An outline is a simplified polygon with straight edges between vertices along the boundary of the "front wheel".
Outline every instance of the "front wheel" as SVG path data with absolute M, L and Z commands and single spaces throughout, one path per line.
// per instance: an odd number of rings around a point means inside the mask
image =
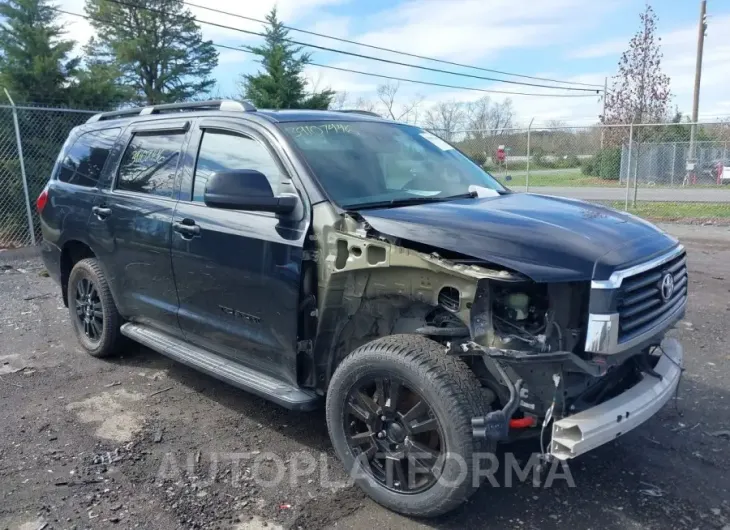
M 483 415 L 488 411 L 485 393 L 474 375 L 461 360 L 446 355 L 441 345 L 424 337 L 411 335 L 396 335 L 375 340 L 359 348 L 343 360 L 335 372 L 328 390 L 326 408 L 329 433 L 337 454 L 360 487 L 377 502 L 400 513 L 424 517 L 433 517 L 450 511 L 465 501 L 479 487 L 479 475 L 475 472 L 481 456 L 494 451 L 493 444 L 472 439 L 471 418 Z

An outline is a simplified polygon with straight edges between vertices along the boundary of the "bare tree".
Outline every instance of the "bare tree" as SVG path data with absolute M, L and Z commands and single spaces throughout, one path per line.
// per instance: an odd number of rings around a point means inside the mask
M 400 85 L 398 82 L 393 83 L 389 82 L 376 88 L 376 92 L 383 108 L 383 114 L 387 117 L 396 121 L 400 121 L 414 124 L 418 122 L 419 108 L 424 99 L 423 96 L 417 95 L 405 103 L 398 103 L 397 96 Z
M 354 108 L 360 110 L 372 112 L 376 112 L 377 105 L 374 101 L 366 99 L 361 96 L 355 101 Z
M 612 87 L 605 96 L 606 100 L 606 111 L 601 121 L 609 124 L 654 123 L 666 121 L 668 111 L 668 105 L 671 98 L 669 77 L 662 72 L 661 67 L 662 54 L 660 44 L 661 38 L 655 35 L 657 18 L 652 8 L 647 4 L 645 10 L 640 14 L 641 28 L 630 40 L 628 50 L 622 54 L 618 67 L 618 74 L 613 77 Z
M 478 100 L 467 104 L 466 111 L 466 120 L 468 129 L 471 131 L 471 136 L 475 138 L 485 138 L 490 136 L 503 135 L 506 129 L 512 128 L 515 113 L 513 108 L 511 99 L 506 99 L 501 103 L 493 102 L 489 96 L 485 96 Z
M 333 97 L 330 102 L 329 109 L 332 110 L 341 110 L 345 109 L 350 108 L 349 99 L 349 95 L 347 91 L 338 91 Z
M 603 123 L 612 124 L 656 123 L 667 121 L 671 94 L 669 77 L 661 71 L 661 62 L 663 55 L 661 51 L 661 38 L 655 35 L 657 18 L 652 8 L 647 4 L 643 13 L 640 14 L 641 28 L 630 40 L 628 50 L 622 54 L 618 67 L 618 74 L 614 76 L 611 89 L 605 96 L 605 115 L 601 117 Z M 641 145 L 654 132 L 648 127 L 638 127 L 634 132 L 635 150 L 637 163 L 634 169 L 634 206 L 637 200 L 639 167 L 641 159 Z M 608 140 L 615 145 L 623 142 L 629 134 L 627 128 L 611 128 L 607 135 Z
M 463 127 L 465 118 L 464 105 L 463 103 L 452 100 L 437 103 L 430 108 L 426 113 L 424 123 L 425 127 L 431 130 L 448 141 L 452 141 L 454 137 L 454 133 Z

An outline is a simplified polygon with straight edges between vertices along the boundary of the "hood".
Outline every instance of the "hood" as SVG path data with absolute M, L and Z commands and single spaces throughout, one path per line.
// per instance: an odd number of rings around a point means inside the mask
M 662 254 L 678 244 L 676 240 L 653 225 L 632 215 L 582 201 L 525 193 L 512 193 L 493 198 L 457 200 L 358 212 L 374 229 L 384 234 L 477 258 L 518 271 L 538 282 L 604 280 L 614 271 L 645 261 Z

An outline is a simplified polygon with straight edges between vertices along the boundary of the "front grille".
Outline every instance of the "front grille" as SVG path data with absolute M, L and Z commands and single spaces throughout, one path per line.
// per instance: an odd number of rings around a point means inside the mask
M 624 279 L 620 288 L 618 301 L 619 327 L 618 339 L 619 343 L 629 340 L 650 330 L 678 308 L 686 303 L 688 278 L 687 277 L 686 253 L 683 252 L 671 260 L 656 267 Z M 662 294 L 662 282 L 667 274 L 671 274 L 673 279 L 674 287 L 672 294 L 666 300 Z

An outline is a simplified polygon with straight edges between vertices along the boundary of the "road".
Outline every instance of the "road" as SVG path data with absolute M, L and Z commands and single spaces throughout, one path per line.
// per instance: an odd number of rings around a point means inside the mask
M 131 345 L 120 358 L 96 359 L 80 352 L 56 285 L 44 275 L 41 261 L 17 251 L 0 252 L 0 510 L 0 529 L 54 529 L 69 528 L 174 530 L 181 528 L 248 530 L 315 529 L 419 529 L 508 528 L 531 529 L 586 528 L 647 530 L 708 528 L 730 530 L 730 365 L 729 288 L 730 236 L 726 229 L 709 226 L 668 227 L 688 247 L 691 291 L 687 317 L 676 332 L 686 349 L 686 367 L 678 399 L 641 427 L 570 463 L 575 488 L 558 479 L 552 488 L 534 487 L 531 482 L 483 486 L 468 504 L 450 515 L 426 522 L 402 517 L 373 504 L 356 488 L 340 483 L 344 474 L 331 449 L 322 412 L 293 413 L 207 377 L 144 348 Z M 310 457 L 311 473 L 294 473 L 303 458 Z M 512 447 L 505 449 L 524 455 L 536 447 Z M 284 469 L 283 481 L 274 480 L 278 469 Z
M 725 189 L 709 188 L 639 188 L 637 200 L 643 201 L 664 202 L 730 202 L 730 188 Z M 534 193 L 552 195 L 595 201 L 624 201 L 626 197 L 626 189 L 618 187 L 553 187 L 531 186 L 530 192 Z M 633 200 L 633 188 L 630 192 L 630 200 Z M 517 187 L 515 191 L 523 191 L 523 187 Z

